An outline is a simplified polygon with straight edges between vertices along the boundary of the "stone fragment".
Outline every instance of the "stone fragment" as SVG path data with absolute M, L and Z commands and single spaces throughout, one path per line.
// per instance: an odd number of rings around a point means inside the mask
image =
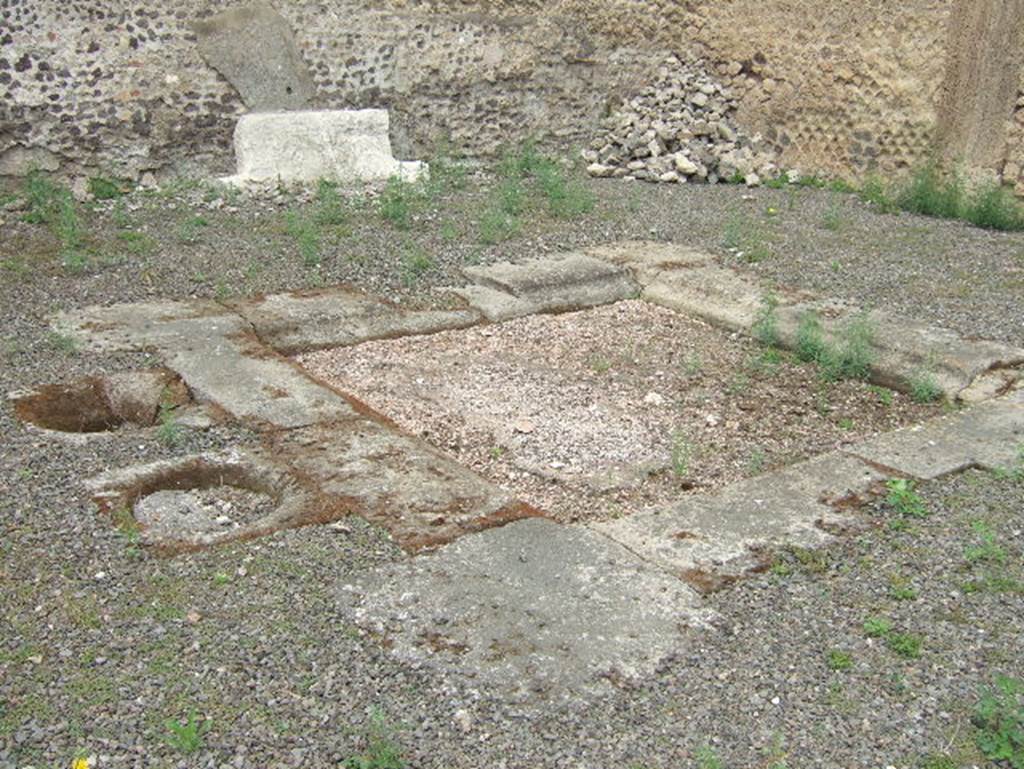
M 297 47 L 293 33 L 287 22 L 268 2 L 257 2 L 252 4 L 236 7 L 194 23 L 198 46 L 203 58 L 232 84 L 248 107 L 254 111 L 295 110 L 304 108 L 312 101 L 314 93 L 313 81 Z

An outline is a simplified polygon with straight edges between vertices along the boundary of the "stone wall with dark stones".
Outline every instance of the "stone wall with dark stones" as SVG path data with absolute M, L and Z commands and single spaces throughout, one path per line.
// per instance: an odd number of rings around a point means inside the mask
M 424 155 L 443 136 L 469 155 L 493 154 L 501 145 L 531 135 L 565 146 L 587 146 L 600 134 L 601 121 L 650 84 L 668 53 L 701 63 L 734 97 L 736 122 L 750 135 L 760 134 L 785 167 L 857 177 L 874 168 L 888 175 L 919 162 L 936 149 L 942 115 L 952 110 L 949 82 L 954 53 L 984 45 L 993 25 L 968 24 L 975 3 L 993 5 L 998 19 L 1017 19 L 1019 0 L 819 0 L 382 0 L 272 0 L 294 34 L 296 47 L 314 83 L 311 106 L 329 108 L 382 106 L 391 109 L 395 149 L 400 156 Z M 182 0 L 163 4 L 140 0 L 0 0 L 0 175 L 23 174 L 30 166 L 72 173 L 93 169 L 132 177 L 149 170 L 180 173 L 225 173 L 231 170 L 231 134 L 236 120 L 247 108 L 239 93 L 201 54 L 193 24 L 238 5 L 228 0 Z M 1005 119 L 1005 126 L 986 135 L 985 162 L 993 171 L 1019 175 L 1024 159 L 1021 109 L 998 95 L 984 102 L 985 119 Z M 1016 50 L 1005 62 L 1022 71 Z

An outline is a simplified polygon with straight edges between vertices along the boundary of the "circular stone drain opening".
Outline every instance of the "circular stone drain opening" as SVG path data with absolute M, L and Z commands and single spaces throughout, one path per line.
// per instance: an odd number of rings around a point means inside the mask
M 141 427 L 150 426 L 157 422 L 161 407 L 177 407 L 190 401 L 187 389 L 178 377 L 169 371 L 161 369 L 128 372 L 102 377 L 90 376 L 69 383 L 44 385 L 25 392 L 16 393 L 11 396 L 16 416 L 21 420 L 45 429 L 71 433 L 95 433 L 113 430 L 125 424 L 133 424 Z
M 189 550 L 235 539 L 243 539 L 272 531 L 294 516 L 294 509 L 305 501 L 287 477 L 275 467 L 250 456 L 230 453 L 217 455 L 201 455 L 182 460 L 163 462 L 118 472 L 97 480 L 93 486 L 94 498 L 101 510 L 110 513 L 118 520 L 130 515 L 136 525 L 142 542 L 173 551 Z
M 137 499 L 133 507 L 134 517 L 142 532 L 143 539 L 152 542 L 201 540 L 207 537 L 216 537 L 253 524 L 271 514 L 276 506 L 276 500 L 267 493 L 224 484 L 214 487 L 183 490 L 177 489 L 162 489 Z

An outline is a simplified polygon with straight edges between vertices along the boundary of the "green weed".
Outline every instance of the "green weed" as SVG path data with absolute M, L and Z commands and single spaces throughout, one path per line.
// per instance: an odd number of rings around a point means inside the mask
M 671 466 L 673 474 L 680 479 L 684 479 L 689 475 L 690 469 L 690 463 L 693 451 L 692 446 L 683 433 L 676 433 L 673 437 L 673 441 L 671 453 Z
M 770 257 L 771 253 L 763 233 L 758 225 L 741 212 L 734 211 L 726 219 L 723 230 L 722 242 L 725 248 L 744 261 L 751 264 L 760 262 Z
M 894 600 L 901 601 L 917 600 L 918 592 L 913 586 L 907 578 L 900 575 L 891 575 L 889 581 L 889 594 Z
M 887 636 L 893 631 L 893 623 L 887 618 L 879 616 L 872 616 L 865 620 L 863 624 L 863 631 L 868 637 L 875 638 L 882 638 Z
M 762 303 L 755 317 L 751 330 L 753 337 L 764 346 L 771 347 L 777 346 L 780 340 L 777 315 L 778 299 L 770 293 L 762 297 Z
M 370 721 L 365 733 L 366 750 L 358 755 L 349 757 L 340 765 L 345 769 L 404 769 L 406 765 L 401 748 L 394 739 L 392 728 L 388 726 L 382 713 L 378 709 L 370 713 Z
M 978 542 L 965 548 L 964 555 L 967 562 L 972 565 L 980 563 L 997 564 L 1005 563 L 1007 556 L 1005 549 L 998 543 L 996 533 L 989 524 L 981 520 L 974 520 L 971 525 Z
M 826 660 L 828 667 L 834 671 L 845 671 L 853 668 L 853 659 L 851 653 L 838 649 L 833 649 L 828 652 Z
M 412 285 L 418 278 L 429 270 L 435 265 L 429 254 L 422 247 L 416 246 L 408 246 L 403 254 L 401 267 L 402 281 L 405 285 Z
M 901 517 L 918 518 L 923 518 L 929 515 L 923 500 L 915 489 L 916 485 L 914 481 L 909 479 L 891 479 L 886 482 L 887 493 L 886 501 Z
M 207 733 L 211 727 L 211 722 L 207 719 L 199 719 L 195 713 L 191 712 L 189 716 L 182 721 L 168 719 L 165 724 L 168 733 L 165 739 L 172 748 L 184 754 L 191 754 L 197 752 L 203 745 Z
M 938 384 L 933 373 L 927 369 L 922 369 L 914 373 L 909 382 L 911 398 L 916 402 L 923 404 L 930 403 L 938 400 L 943 396 L 943 392 L 941 388 Z
M 873 206 L 879 213 L 893 213 L 898 210 L 897 202 L 892 198 L 884 182 L 878 176 L 871 176 L 866 181 L 858 194 L 861 201 Z
M 975 226 L 986 229 L 1004 231 L 1015 231 L 1024 230 L 1024 210 L 1010 189 L 997 183 L 993 182 L 979 186 L 974 190 L 963 211 L 963 218 Z
M 378 208 L 380 215 L 398 229 L 407 230 L 411 225 L 411 216 L 418 199 L 418 191 L 414 185 L 397 177 L 390 177 L 378 201 Z
M 839 231 L 844 225 L 844 218 L 841 203 L 835 199 L 830 204 L 823 215 L 822 220 L 823 228 L 833 231 Z
M 919 636 L 909 633 L 898 633 L 892 632 L 886 638 L 886 642 L 890 649 L 900 656 L 910 659 L 914 659 L 920 657 L 923 640 Z
M 913 172 L 908 182 L 900 192 L 897 198 L 898 205 L 904 210 L 918 214 L 942 218 L 959 218 L 964 206 L 965 188 L 963 180 L 958 174 L 944 176 L 936 161 L 930 161 Z
M 348 222 L 345 200 L 338 190 L 337 184 L 322 178 L 318 183 L 314 202 L 315 206 L 313 216 L 313 222 L 318 226 L 339 227 L 344 225 Z
M 204 217 L 200 215 L 194 215 L 185 219 L 179 224 L 177 232 L 177 238 L 182 243 L 192 245 L 198 243 L 201 239 L 203 231 L 209 226 L 209 221 Z
M 987 758 L 995 762 L 1002 762 L 1014 769 L 1024 769 L 1024 681 L 1004 675 L 997 675 L 992 687 L 984 693 L 975 707 L 972 722 L 976 729 L 975 741 L 978 747 Z
M 824 378 L 830 381 L 845 379 L 865 379 L 869 377 L 874 357 L 873 346 L 874 328 L 865 312 L 860 314 L 846 322 L 839 331 L 836 343 L 825 348 L 819 357 L 819 364 Z
M 698 769 L 723 769 L 724 765 L 717 753 L 710 745 L 704 745 L 697 749 L 696 756 Z
M 822 359 L 827 348 L 823 335 L 822 325 L 816 313 L 809 309 L 800 315 L 796 336 L 796 354 L 799 360 L 806 362 L 818 362 Z
M 100 176 L 88 178 L 88 190 L 96 200 L 112 200 L 123 196 L 130 188 L 125 182 L 118 180 Z
M 159 407 L 158 418 L 157 436 L 161 443 L 169 447 L 176 447 L 181 444 L 184 436 L 182 428 L 176 417 L 174 406 L 166 402 L 162 402 Z
M 297 246 L 304 265 L 311 268 L 319 265 L 321 260 L 320 249 L 320 232 L 315 220 L 302 216 L 295 209 L 286 213 L 286 230 L 289 236 L 293 238 Z

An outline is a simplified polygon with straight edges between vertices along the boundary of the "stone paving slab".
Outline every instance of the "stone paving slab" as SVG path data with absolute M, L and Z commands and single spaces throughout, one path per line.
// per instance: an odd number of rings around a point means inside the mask
M 343 512 L 357 514 L 389 531 L 401 548 L 414 551 L 448 542 L 462 535 L 540 514 L 534 509 L 517 501 L 510 493 L 495 486 L 422 441 L 403 434 L 369 418 L 281 433 L 270 438 L 272 455 L 318 495 L 318 506 L 329 519 L 336 519 Z
M 229 302 L 229 306 L 247 320 L 263 342 L 284 355 L 355 344 L 371 340 L 430 333 L 470 326 L 482 320 L 478 312 L 467 309 L 443 310 L 409 310 L 375 297 L 343 288 L 336 288 L 310 292 L 292 292 Z
M 214 338 L 168 353 L 165 359 L 166 366 L 180 375 L 198 401 L 212 404 L 259 429 L 288 429 L 353 418 L 358 414 L 347 400 L 336 392 L 316 382 L 292 362 L 262 347 L 253 336 L 241 335 Z
M 765 567 L 765 551 L 783 545 L 814 547 L 826 544 L 832 538 L 822 526 L 854 526 L 856 521 L 842 512 L 844 508 L 870 495 L 888 476 L 855 458 L 835 452 L 734 484 L 715 494 L 688 496 L 666 508 L 652 510 L 613 521 L 595 524 L 591 527 L 645 559 L 685 579 L 704 590 L 712 590 L 745 573 Z
M 871 378 L 877 384 L 907 390 L 915 378 L 927 374 L 949 400 L 955 399 L 979 377 L 992 369 L 1007 369 L 1024 365 L 1024 350 L 1004 343 L 984 340 L 965 340 L 949 330 L 901 318 L 880 310 L 872 310 L 864 316 L 873 333 L 872 346 L 875 352 Z M 835 340 L 843 326 L 858 315 L 858 309 L 833 301 L 818 301 L 778 307 L 778 327 L 781 344 L 791 350 L 797 346 L 797 331 L 802 315 L 812 311 L 820 320 L 824 338 Z
M 473 681 L 485 697 L 506 700 L 573 700 L 613 690 L 614 686 L 653 673 L 664 658 L 685 648 L 685 628 L 705 625 L 713 618 L 692 588 L 639 559 L 616 543 L 584 528 L 538 519 L 514 523 L 460 540 L 430 554 L 394 564 L 361 576 L 339 592 L 342 612 L 364 630 L 379 636 L 394 656 L 417 667 L 424 665 Z
M 529 314 L 583 309 L 622 300 L 636 295 L 638 288 L 628 271 L 616 265 L 581 254 L 571 252 L 555 257 L 528 261 L 520 264 L 504 263 L 465 268 L 463 272 L 475 285 L 452 290 L 491 321 L 498 322 Z
M 974 466 L 991 469 L 1014 466 L 1024 445 L 1024 389 L 1013 394 L 974 405 L 959 413 L 942 416 L 924 423 L 881 435 L 851 447 L 849 453 L 900 474 L 924 480 L 929 480 Z
M 194 300 L 116 304 L 108 306 L 92 306 L 56 314 L 52 326 L 56 332 L 70 336 L 81 351 L 103 353 L 108 352 L 174 349 L 192 342 L 195 338 L 204 339 L 246 331 L 245 321 L 213 300 Z

